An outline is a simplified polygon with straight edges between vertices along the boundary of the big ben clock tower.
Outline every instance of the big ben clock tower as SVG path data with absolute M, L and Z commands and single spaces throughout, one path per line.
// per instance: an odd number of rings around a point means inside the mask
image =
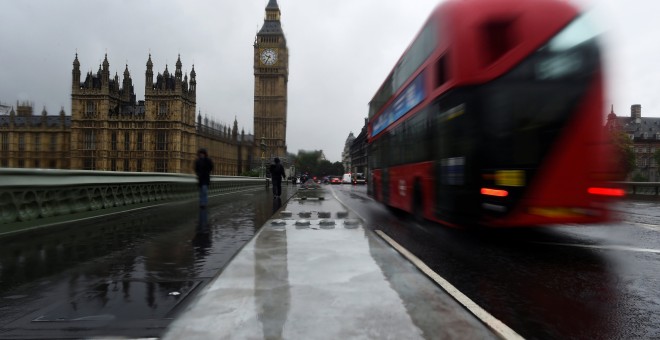
M 255 78 L 254 95 L 254 130 L 256 149 L 254 153 L 256 160 L 263 155 L 267 158 L 278 157 L 284 160 L 287 154 L 286 136 L 287 114 L 288 53 L 286 41 L 281 25 L 280 19 L 281 13 L 276 0 L 269 0 L 267 7 L 263 26 L 257 34 L 254 45 L 254 74 Z M 260 146 L 263 138 L 266 147 Z

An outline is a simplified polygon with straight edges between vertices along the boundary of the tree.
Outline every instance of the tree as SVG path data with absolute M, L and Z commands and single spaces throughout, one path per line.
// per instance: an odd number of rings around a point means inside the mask
M 629 136 L 625 132 L 619 131 L 612 131 L 612 140 L 614 144 L 615 151 L 617 155 L 618 167 L 625 175 L 624 177 L 631 173 L 636 167 L 635 158 L 633 147 L 633 144 Z
M 322 177 L 327 176 L 341 176 L 345 171 L 341 162 L 337 162 L 333 163 L 325 159 L 321 159 L 322 155 L 322 151 L 318 150 L 312 151 L 307 151 L 299 150 L 294 163 L 297 173 L 309 173 L 310 175 Z
M 318 166 L 317 175 L 321 176 L 338 175 L 334 173 L 334 169 L 333 165 L 330 161 L 326 160 L 321 160 L 318 164 Z
M 249 170 L 242 173 L 241 176 L 252 177 L 258 177 L 262 174 L 260 174 L 260 170 L 258 168 L 257 170 L 253 169 L 254 170 Z
M 306 151 L 300 150 L 297 156 L 295 165 L 297 170 L 301 173 L 317 174 L 318 170 L 319 161 L 320 155 L 320 151 Z
M 342 175 L 346 172 L 343 166 L 343 163 L 338 161 L 332 164 L 334 169 L 334 171 L 333 173 L 337 175 Z
M 640 173 L 635 173 L 632 177 L 631 181 L 632 180 L 634 182 L 648 182 L 648 178 L 642 174 Z
M 653 155 L 653 158 L 658 166 L 658 174 L 660 174 L 660 149 L 659 149 L 655 151 Z

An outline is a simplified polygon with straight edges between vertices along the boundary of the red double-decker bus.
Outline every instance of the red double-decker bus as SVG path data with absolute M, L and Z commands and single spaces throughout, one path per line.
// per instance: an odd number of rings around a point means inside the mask
M 603 78 L 600 51 L 595 31 L 591 29 L 584 15 L 565 1 L 551 0 L 522 1 L 516 0 L 459 0 L 444 2 L 437 7 L 370 102 L 368 133 L 370 171 L 368 181 L 370 196 L 388 206 L 410 212 L 419 217 L 450 225 L 525 226 L 564 223 L 591 223 L 608 220 L 608 202 L 624 193 L 607 181 L 617 176 L 609 161 L 609 143 L 604 129 Z

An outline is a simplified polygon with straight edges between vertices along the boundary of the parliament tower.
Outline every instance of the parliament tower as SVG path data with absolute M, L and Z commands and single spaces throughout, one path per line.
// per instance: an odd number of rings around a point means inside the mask
M 288 56 L 288 50 L 285 37 L 282 29 L 280 19 L 281 13 L 276 0 L 270 0 L 266 8 L 264 23 L 256 37 L 254 45 L 254 74 L 255 78 L 254 95 L 254 135 L 256 147 L 255 154 L 255 161 L 263 155 L 267 158 L 279 157 L 285 160 L 287 152 L 286 138 L 287 110 Z M 259 147 L 263 137 L 266 147 L 266 151 Z

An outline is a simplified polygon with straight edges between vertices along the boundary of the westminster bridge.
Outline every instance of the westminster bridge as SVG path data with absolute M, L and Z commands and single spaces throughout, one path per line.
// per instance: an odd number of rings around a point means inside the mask
M 606 225 L 574 226 L 569 225 L 519 230 L 475 231 L 457 230 L 414 220 L 376 204 L 367 196 L 365 187 L 350 185 L 302 187 L 284 184 L 282 200 L 274 200 L 265 179 L 217 176 L 212 179 L 208 218 L 212 233 L 197 235 L 197 188 L 194 176 L 178 174 L 10 169 L 0 169 L 0 339 L 120 337 L 207 338 L 494 338 L 658 338 L 660 334 L 656 321 L 660 316 L 660 275 L 657 269 L 660 262 L 660 208 L 657 183 L 624 183 L 630 198 L 612 208 L 620 215 L 617 221 Z

